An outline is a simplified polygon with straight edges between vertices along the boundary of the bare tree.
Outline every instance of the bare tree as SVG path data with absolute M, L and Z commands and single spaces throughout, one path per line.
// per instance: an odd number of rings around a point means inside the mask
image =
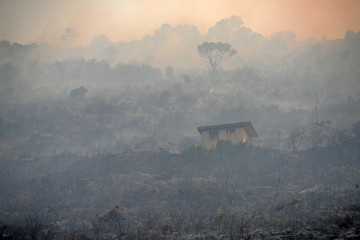
M 297 152 L 303 143 L 304 139 L 305 133 L 301 128 L 296 128 L 290 133 L 286 140 L 286 144 L 289 149 L 293 152 Z
M 202 44 L 197 47 L 198 52 L 207 64 L 208 63 L 211 69 L 211 73 L 214 78 L 216 77 L 219 72 L 222 68 L 222 63 L 224 62 L 233 56 L 237 54 L 237 51 L 233 48 L 232 48 L 230 44 L 226 43 L 218 42 L 217 43 L 213 42 L 203 42 Z
M 356 121 L 358 122 L 354 122 L 352 125 L 352 128 L 351 129 L 353 134 L 356 138 L 360 139 L 360 121 Z
M 328 136 L 331 124 L 332 123 L 328 120 L 324 121 L 323 120 L 319 121 L 319 101 L 318 97 L 317 92 L 315 92 L 314 101 L 315 99 L 315 104 L 313 114 L 312 125 L 309 130 L 309 137 L 310 143 L 312 148 L 318 148 L 323 146 L 324 141 Z
M 324 140 L 328 138 L 329 130 L 330 130 L 331 122 L 328 120 L 325 121 L 315 122 L 316 123 L 312 125 L 309 130 L 309 135 L 312 149 L 313 148 L 318 148 L 323 146 Z
M 358 122 L 354 122 L 351 129 L 352 130 L 352 134 L 355 136 L 356 142 L 355 140 L 356 144 L 355 144 L 357 147 L 356 146 L 357 158 L 360 159 L 360 121 L 356 121 Z
M 334 127 L 329 131 L 329 135 L 327 140 L 327 144 L 334 147 L 337 146 L 346 141 L 351 137 L 350 133 L 345 129 L 338 127 Z

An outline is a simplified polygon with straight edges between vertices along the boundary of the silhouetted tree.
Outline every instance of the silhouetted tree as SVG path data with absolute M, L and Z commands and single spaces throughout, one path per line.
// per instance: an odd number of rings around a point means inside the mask
M 213 77 L 216 77 L 218 73 L 221 69 L 222 67 L 222 63 L 227 60 L 238 53 L 237 52 L 234 48 L 232 48 L 230 44 L 226 43 L 218 42 L 217 43 L 213 42 L 205 42 L 200 45 L 198 45 L 197 50 L 200 55 L 204 60 L 204 61 L 208 63 L 211 69 L 211 73 Z

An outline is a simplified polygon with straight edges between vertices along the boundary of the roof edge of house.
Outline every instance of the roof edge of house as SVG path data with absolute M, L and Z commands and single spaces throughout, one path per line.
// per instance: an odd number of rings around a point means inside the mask
M 209 130 L 223 129 L 230 128 L 243 127 L 246 131 L 250 138 L 251 137 L 256 137 L 258 136 L 256 131 L 252 124 L 251 125 L 251 121 L 245 121 L 247 122 L 242 122 L 223 124 L 216 125 L 202 126 L 198 127 L 197 129 L 201 135 L 201 132 Z

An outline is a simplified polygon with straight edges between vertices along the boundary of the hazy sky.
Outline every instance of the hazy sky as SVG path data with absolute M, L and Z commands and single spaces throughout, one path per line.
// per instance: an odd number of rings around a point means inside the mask
M 270 36 L 273 32 L 282 31 L 294 31 L 298 40 L 305 40 L 311 37 L 321 38 L 325 36 L 329 39 L 343 37 L 347 30 L 360 31 L 360 0 L 0 0 L 0 39 L 6 39 L 20 43 L 43 42 L 58 44 L 65 42 L 73 44 L 87 44 L 96 35 L 105 35 L 113 41 L 129 40 L 142 38 L 146 34 L 150 34 L 164 23 L 168 23 L 172 25 L 189 24 L 196 26 L 203 34 L 220 19 L 236 15 L 241 17 L 245 26 L 266 36 Z

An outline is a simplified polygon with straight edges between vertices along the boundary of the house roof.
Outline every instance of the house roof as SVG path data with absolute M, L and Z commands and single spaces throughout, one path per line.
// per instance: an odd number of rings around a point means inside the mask
M 197 128 L 197 129 L 201 135 L 201 132 L 211 130 L 216 130 L 232 128 L 237 128 L 241 127 L 245 129 L 245 130 L 249 136 L 250 137 L 256 137 L 258 136 L 256 131 L 250 121 L 246 121 L 248 122 L 242 122 L 225 124 L 206 126 L 202 126 Z

